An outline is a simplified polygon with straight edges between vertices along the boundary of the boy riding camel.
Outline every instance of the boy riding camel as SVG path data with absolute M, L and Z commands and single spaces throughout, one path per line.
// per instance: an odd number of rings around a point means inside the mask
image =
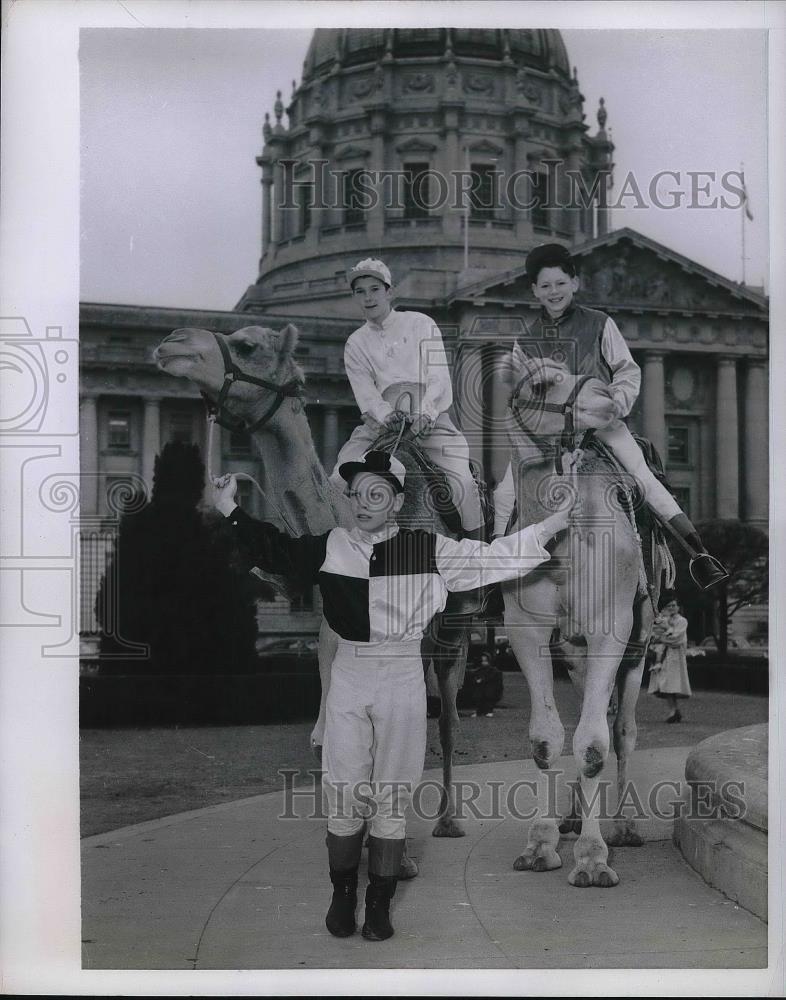
M 606 395 L 594 394 L 593 413 L 596 437 L 611 450 L 627 472 L 633 475 L 647 503 L 661 520 L 680 538 L 691 553 L 691 573 L 697 585 L 706 590 L 729 577 L 718 561 L 706 551 L 696 529 L 670 492 L 651 471 L 639 446 L 624 421 L 638 397 L 641 378 L 640 370 L 614 320 L 605 313 L 576 304 L 573 300 L 579 285 L 576 266 L 567 249 L 560 244 L 544 244 L 533 249 L 526 259 L 526 272 L 534 295 L 542 307 L 540 316 L 528 330 L 529 347 L 533 365 L 547 368 L 556 362 L 549 355 L 550 349 L 559 351 L 559 364 L 565 366 L 572 375 L 590 375 L 607 385 Z M 495 534 L 504 534 L 514 503 L 512 469 L 509 465 L 505 476 L 495 492 Z
M 469 450 L 465 437 L 456 427 L 447 412 L 453 400 L 451 376 L 441 334 L 436 324 L 426 315 L 418 312 L 394 310 L 391 272 L 382 260 L 370 258 L 361 261 L 349 271 L 348 278 L 353 296 L 366 322 L 348 337 L 344 352 L 345 369 L 364 422 L 356 428 L 340 452 L 330 480 L 340 486 L 340 465 L 361 458 L 385 428 L 399 429 L 402 416 L 396 405 L 400 399 L 410 402 L 411 430 L 424 454 L 447 475 L 455 505 L 461 517 L 464 537 L 481 540 L 483 536 L 482 514 L 478 489 L 469 464 Z

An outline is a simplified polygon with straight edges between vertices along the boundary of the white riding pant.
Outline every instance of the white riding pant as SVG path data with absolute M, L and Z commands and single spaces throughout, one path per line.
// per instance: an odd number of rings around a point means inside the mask
M 322 757 L 324 771 L 322 785 L 329 832 L 339 836 L 349 836 L 359 831 L 367 819 L 370 835 L 385 839 L 403 839 L 405 835 L 405 815 L 415 787 L 421 778 L 425 758 L 427 717 L 424 675 L 419 640 L 370 644 L 340 641 L 332 667 L 330 685 L 326 703 L 326 721 Z
M 451 490 L 453 501 L 460 514 L 464 531 L 474 531 L 482 524 L 482 517 L 478 488 L 469 465 L 469 448 L 465 437 L 456 427 L 447 413 L 440 413 L 429 435 L 417 437 L 417 443 L 425 455 L 446 474 Z M 337 471 L 344 462 L 360 460 L 371 447 L 378 436 L 378 431 L 374 431 L 365 424 L 359 424 L 340 451 L 330 479 L 338 486 L 345 486 Z
M 597 430 L 595 435 L 611 449 L 628 473 L 634 476 L 647 504 L 651 506 L 660 517 L 667 521 L 681 512 L 681 508 L 670 492 L 658 480 L 649 468 L 643 453 L 627 426 L 622 420 L 616 419 L 604 428 Z

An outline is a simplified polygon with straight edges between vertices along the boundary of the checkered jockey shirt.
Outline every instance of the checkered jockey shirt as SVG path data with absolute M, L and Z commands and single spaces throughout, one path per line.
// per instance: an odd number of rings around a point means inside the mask
M 488 544 L 468 539 L 456 541 L 436 533 L 392 527 L 377 535 L 338 527 L 320 536 L 291 537 L 235 508 L 229 517 L 240 542 L 261 569 L 283 575 L 304 586 L 319 583 L 325 617 L 333 630 L 344 640 L 359 643 L 405 642 L 421 638 L 434 614 L 444 609 L 449 591 L 461 591 L 522 576 L 551 558 L 539 542 L 535 525 Z

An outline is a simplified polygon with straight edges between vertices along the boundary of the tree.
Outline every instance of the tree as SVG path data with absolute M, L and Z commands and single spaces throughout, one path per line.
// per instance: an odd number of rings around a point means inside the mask
M 689 621 L 707 620 L 712 612 L 716 625 L 713 629 L 721 655 L 725 656 L 728 650 L 728 632 L 730 620 L 739 609 L 751 604 L 762 603 L 768 601 L 768 558 L 769 544 L 767 534 L 759 528 L 734 520 L 715 520 L 705 522 L 697 526 L 707 550 L 719 559 L 729 572 L 729 581 L 705 593 L 698 591 L 689 574 L 687 554 L 675 545 L 672 549 L 677 567 L 677 590 Z
M 243 569 L 231 535 L 223 520 L 204 515 L 199 508 L 203 492 L 204 468 L 197 446 L 170 442 L 156 459 L 151 502 L 122 515 L 114 552 L 98 594 L 96 610 L 101 627 L 102 672 L 209 673 L 247 671 L 255 655 L 256 624 L 253 581 Z M 148 656 L 141 657 L 129 644 L 148 646 Z

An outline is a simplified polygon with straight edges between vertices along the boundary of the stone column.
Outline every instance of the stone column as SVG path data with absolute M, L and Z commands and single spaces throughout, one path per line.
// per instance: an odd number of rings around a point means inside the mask
M 385 167 L 385 132 L 386 124 L 384 112 L 380 111 L 373 111 L 371 117 L 371 152 L 369 168 L 376 175 L 377 181 L 374 185 L 376 197 L 374 202 L 367 214 L 368 222 L 368 238 L 373 245 L 383 245 L 385 224 L 385 186 L 380 176 Z
M 765 359 L 749 359 L 747 367 L 747 380 L 745 400 L 745 435 L 744 468 L 745 510 L 746 520 L 766 529 L 768 521 L 768 381 L 767 363 Z
M 329 476 L 337 458 L 339 447 L 339 431 L 338 412 L 337 408 L 332 406 L 324 408 L 323 449 L 323 465 Z
M 284 185 L 285 179 L 283 166 L 277 158 L 273 166 L 273 202 L 271 210 L 272 218 L 272 229 L 271 240 L 273 244 L 279 244 L 286 238 L 285 219 L 285 210 L 282 206 L 285 198 Z
M 160 399 L 154 397 L 144 399 L 143 435 L 142 440 L 142 476 L 148 489 L 148 496 L 152 493 L 155 457 L 160 452 Z
M 660 352 L 648 351 L 644 353 L 643 378 L 643 400 L 642 407 L 644 436 L 648 438 L 657 450 L 666 465 L 667 461 L 665 410 L 664 354 Z
M 527 148 L 529 129 L 529 123 L 525 117 L 521 115 L 521 120 L 517 119 L 516 130 L 514 134 L 514 157 L 512 173 L 528 170 L 530 166 L 527 156 Z M 527 239 L 530 234 L 530 218 L 529 211 L 525 208 L 514 205 L 515 234 L 519 241 Z M 522 176 L 511 193 L 520 204 L 526 204 L 531 201 L 533 190 L 532 182 Z
M 97 401 L 95 396 L 87 395 L 80 400 L 79 414 L 80 420 L 80 467 L 82 475 L 80 489 L 80 508 L 81 516 L 98 514 L 98 481 L 99 461 Z
M 271 203 L 273 180 L 270 163 L 263 163 L 262 186 L 262 255 L 264 256 L 270 247 L 271 241 L 272 207 Z
M 716 516 L 721 519 L 737 519 L 739 515 L 739 437 L 737 399 L 736 358 L 732 356 L 720 356 L 718 360 L 716 400 L 717 400 L 716 427 Z
M 442 147 L 441 170 L 448 183 L 449 195 L 442 209 L 442 219 L 443 235 L 454 240 L 460 239 L 462 234 L 462 220 L 464 212 L 455 207 L 459 183 L 458 178 L 454 179 L 453 171 L 465 170 L 465 159 L 463 150 L 459 149 L 458 136 L 458 107 L 446 107 L 444 111 L 444 140 Z

